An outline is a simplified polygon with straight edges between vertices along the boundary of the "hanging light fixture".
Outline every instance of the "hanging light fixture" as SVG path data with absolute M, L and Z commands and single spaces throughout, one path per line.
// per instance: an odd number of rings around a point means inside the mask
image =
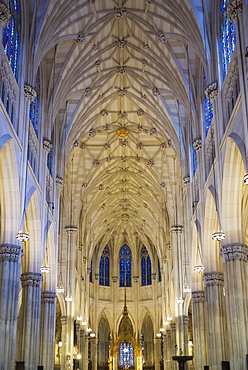
M 51 272 L 51 269 L 47 261 L 48 256 L 47 253 L 47 244 L 45 248 L 44 259 L 43 264 L 40 268 L 40 270 L 41 272 L 46 274 Z
M 183 287 L 183 292 L 186 293 L 190 293 L 191 292 L 191 288 L 190 287 L 186 285 L 186 286 Z
M 64 293 L 65 290 L 63 286 L 62 274 L 61 270 L 60 272 L 57 285 L 56 292 L 59 293 Z
M 183 304 L 184 303 L 184 299 L 181 297 L 179 298 L 177 298 L 176 303 L 179 304 Z
M 200 273 L 204 271 L 205 269 L 206 268 L 202 265 L 195 265 L 194 268 L 194 272 L 196 272 Z
M 200 273 L 202 272 L 206 269 L 205 268 L 202 262 L 202 257 L 200 248 L 199 243 L 199 235 L 198 230 L 196 225 L 197 232 L 196 230 L 197 234 L 197 261 L 200 260 L 200 264 L 196 264 L 193 269 L 195 273 L 196 272 Z M 197 218 L 197 209 L 196 211 L 196 220 Z M 197 223 L 196 224 L 197 226 Z
M 68 302 L 72 302 L 73 300 L 72 296 L 69 295 L 65 297 L 65 301 Z
M 223 231 L 221 230 L 222 231 L 213 232 L 212 235 L 212 239 L 215 240 L 216 240 L 220 241 L 225 239 L 225 235 Z

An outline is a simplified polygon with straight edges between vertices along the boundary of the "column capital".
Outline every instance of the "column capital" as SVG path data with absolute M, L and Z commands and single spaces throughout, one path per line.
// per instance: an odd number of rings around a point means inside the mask
M 182 183 L 185 189 L 186 188 L 187 188 L 190 183 L 190 175 L 188 175 L 184 177 L 182 181 Z
M 239 14 L 242 14 L 242 0 L 234 0 L 227 8 L 227 14 L 229 21 L 234 22 L 232 23 L 236 22 L 237 18 L 238 18 Z
M 189 320 L 189 316 L 183 315 L 183 323 L 184 325 L 188 325 Z
M 203 291 L 193 291 L 192 294 L 192 299 L 193 303 L 196 302 L 204 302 L 205 300 L 205 292 Z
M 248 248 L 246 245 L 242 244 L 229 244 L 231 245 L 226 245 L 221 247 L 221 255 L 223 259 L 223 262 L 233 261 L 234 260 L 238 260 L 247 261 L 248 255 Z
M 23 273 L 20 278 L 21 280 L 22 287 L 28 286 L 39 287 L 41 286 L 42 279 L 42 275 L 41 273 L 33 272 L 25 272 L 27 273 Z
M 170 233 L 174 234 L 172 233 L 182 233 L 183 231 L 183 226 L 179 225 L 173 225 L 172 227 L 171 225 L 170 231 L 169 229 Z
M 134 276 L 133 278 L 135 283 L 138 283 L 139 281 L 139 276 Z
M 4 29 L 7 25 L 10 19 L 11 15 L 9 8 L 2 2 L 0 0 L 0 23 L 3 25 Z
M 21 246 L 14 245 L 10 244 L 3 244 L 1 245 L 0 246 L 0 261 L 6 261 L 18 263 L 20 261 L 21 251 L 22 251 Z
M 64 185 L 64 181 L 61 177 L 57 176 L 56 179 L 56 185 L 59 189 L 61 191 L 62 190 Z
M 36 97 L 37 95 L 36 91 L 35 90 L 32 86 L 28 84 L 24 84 L 24 97 L 32 103 Z
M 41 294 L 41 303 L 46 304 L 44 303 L 55 304 L 56 300 L 56 292 L 50 291 L 43 291 Z
M 209 98 L 210 102 L 213 102 L 216 97 L 217 97 L 218 93 L 218 83 L 216 82 L 211 83 L 206 89 L 205 92 L 206 97 Z
M 43 148 L 46 153 L 49 153 L 53 146 L 51 141 L 48 139 L 44 137 L 43 140 Z
M 77 235 L 78 233 L 78 227 L 74 225 L 69 225 L 71 226 L 65 226 L 65 228 L 67 235 Z
M 66 325 L 67 319 L 67 317 L 65 316 L 61 316 L 61 320 L 60 318 L 62 326 L 65 325 Z
M 112 276 L 113 283 L 117 283 L 118 281 L 118 277 L 114 276 Z
M 223 286 L 224 284 L 224 277 L 223 273 L 219 272 L 211 272 L 209 273 L 204 273 L 204 278 L 206 286 L 211 286 L 216 285 Z
M 176 330 L 176 323 L 171 323 L 170 325 L 172 333 L 173 332 L 177 331 Z
M 196 151 L 199 151 L 201 149 L 202 145 L 202 140 L 200 136 L 196 138 L 193 140 L 193 146 Z

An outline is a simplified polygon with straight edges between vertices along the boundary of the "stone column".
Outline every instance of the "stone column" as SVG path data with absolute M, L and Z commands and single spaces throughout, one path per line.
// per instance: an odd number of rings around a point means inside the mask
M 230 353 L 230 364 L 232 370 L 246 369 L 246 356 L 248 349 L 248 339 L 247 335 L 248 329 L 248 293 L 247 270 L 247 265 L 248 247 L 245 245 L 232 244 L 221 247 L 221 253 L 223 260 L 225 288 L 227 315 L 227 321 L 229 337 Z
M 84 340 L 84 344 L 83 359 L 83 370 L 87 370 L 88 368 L 88 334 L 85 334 Z
M 154 356 L 155 370 L 160 370 L 161 351 L 161 339 L 160 337 L 156 337 L 154 340 Z
M 176 342 L 176 323 L 171 323 L 170 328 L 171 326 L 171 352 L 172 356 L 179 354 L 179 350 L 178 346 Z M 176 370 L 177 369 L 177 365 L 175 361 L 172 360 L 172 357 L 171 358 L 171 368 L 172 370 Z
M 172 369 L 171 368 L 172 354 L 171 349 L 172 351 L 171 336 L 171 330 L 166 330 L 166 338 L 167 338 L 165 350 L 165 356 L 166 360 L 165 361 L 166 365 L 165 369 L 168 370 Z
M 92 366 L 92 370 L 97 370 L 97 341 L 96 337 L 92 337 L 94 338 L 90 338 L 91 346 L 91 356 Z
M 62 342 L 61 353 L 60 357 L 61 355 L 60 361 L 61 359 L 61 369 L 66 369 L 66 317 L 61 317 L 61 323 L 62 327 L 61 340 Z
M 49 370 L 53 368 L 54 364 L 54 352 L 55 330 L 56 304 L 56 293 L 49 291 L 45 291 L 41 293 L 41 304 L 40 337 L 40 365 L 43 365 L 43 370 Z
M 207 321 L 207 333 L 208 351 L 209 355 L 208 364 L 211 370 L 221 370 L 221 361 L 228 361 L 228 348 L 227 333 L 226 312 L 225 308 L 224 287 L 224 280 L 223 273 L 219 272 L 212 272 L 210 273 L 204 273 L 205 287 L 206 307 Z
M 4 370 L 10 370 L 14 369 L 15 363 L 16 341 L 17 316 L 18 314 L 18 298 L 20 279 L 21 247 L 15 245 L 5 244 L 0 246 L 0 319 L 0 333 L 1 337 L 0 344 L 0 368 Z
M 182 346 L 183 355 L 188 355 L 188 327 L 189 317 L 185 315 L 183 317 L 183 348 Z
M 193 331 L 194 353 L 194 363 L 196 369 L 202 369 L 208 364 L 207 357 L 206 331 L 206 325 L 205 302 L 205 295 L 204 291 L 193 291 L 192 294 L 192 321 Z
M 78 347 L 79 353 L 81 356 L 81 358 L 79 360 L 79 369 L 82 370 L 84 369 L 83 365 L 84 355 L 85 357 L 84 348 L 84 343 L 85 331 L 82 329 L 80 329 L 79 332 L 79 343 Z
M 22 302 L 20 312 L 18 327 L 18 361 L 25 361 L 25 370 L 32 370 L 37 368 L 39 359 L 39 345 L 40 323 L 41 290 L 42 274 L 35 272 L 26 272 L 21 275 L 22 291 Z

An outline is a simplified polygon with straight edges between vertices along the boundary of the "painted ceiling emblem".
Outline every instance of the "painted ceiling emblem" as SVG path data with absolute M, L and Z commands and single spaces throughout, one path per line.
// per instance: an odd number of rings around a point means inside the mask
M 118 96 L 123 97 L 126 95 L 126 91 L 125 88 L 123 89 L 118 89 Z
M 141 150 L 142 148 L 142 143 L 140 142 L 139 141 L 136 145 L 136 149 L 137 149 Z
M 96 135 L 96 130 L 93 128 L 91 128 L 89 132 L 89 137 L 95 137 Z
M 147 166 L 152 167 L 154 166 L 154 160 L 153 159 L 149 159 L 147 162 Z
M 120 49 L 124 49 L 126 46 L 126 41 L 123 39 L 118 39 L 118 41 L 116 43 L 118 48 Z
M 128 142 L 126 138 L 125 140 L 120 139 L 120 144 L 122 147 L 126 147 Z
M 82 185 L 82 188 L 87 188 L 88 187 L 88 183 L 84 182 Z
M 104 110 L 101 111 L 101 115 L 104 117 L 106 117 L 108 115 L 108 111 L 104 109 Z
M 166 186 L 165 182 L 162 182 L 160 185 L 160 186 L 163 190 Z
M 117 135 L 120 137 L 125 137 L 129 134 L 129 130 L 124 127 L 122 127 L 118 130 L 117 131 Z
M 148 62 L 145 58 L 144 60 L 143 58 L 142 63 L 143 66 L 147 66 Z
M 109 129 L 109 124 L 107 124 L 103 126 L 103 129 L 106 133 Z
M 118 66 L 117 69 L 117 73 L 122 74 L 120 75 L 124 75 L 126 72 L 126 67 L 124 66 Z
M 144 110 L 140 108 L 137 112 L 138 117 L 139 116 L 143 116 L 144 114 Z
M 85 90 L 84 94 L 86 98 L 87 98 L 91 97 L 92 93 L 92 91 L 88 86 Z
M 150 131 L 150 135 L 153 136 L 157 135 L 157 131 L 156 128 L 151 128 Z
M 160 92 L 157 87 L 154 87 L 152 90 L 152 92 L 155 97 L 159 97 L 160 96 Z
M 123 120 L 127 118 L 127 114 L 123 112 L 119 112 L 118 117 L 119 119 Z
M 93 160 L 93 167 L 95 168 L 99 167 L 100 163 L 98 159 L 94 159 L 96 160 Z
M 85 41 L 85 37 L 83 33 L 84 32 L 79 32 L 75 41 L 77 44 L 83 44 Z
M 114 14 L 115 18 L 120 19 L 124 19 L 126 16 L 126 11 L 125 7 L 117 7 L 115 10 Z
M 95 63 L 95 65 L 98 69 L 100 67 L 101 63 L 100 59 L 99 61 L 98 59 Z
M 146 99 L 146 94 L 142 93 L 141 92 L 141 97 L 142 99 Z
M 142 125 L 138 125 L 137 128 L 139 133 L 142 132 L 143 132 L 143 126 Z
M 143 49 L 145 49 L 145 50 L 149 48 L 149 45 L 147 43 L 143 43 Z
M 167 43 L 168 40 L 167 39 L 164 32 L 163 31 L 159 31 L 157 35 L 157 41 L 164 44 Z

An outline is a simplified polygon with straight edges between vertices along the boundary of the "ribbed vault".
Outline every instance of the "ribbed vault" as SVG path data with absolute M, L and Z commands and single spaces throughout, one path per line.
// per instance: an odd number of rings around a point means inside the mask
M 176 187 L 182 177 L 181 167 L 187 154 L 185 143 L 186 128 L 194 118 L 195 87 L 205 64 L 203 42 L 196 18 L 189 1 L 102 0 L 98 1 L 55 1 L 50 1 L 40 35 L 35 64 L 41 64 L 42 73 L 50 80 L 47 96 L 51 122 L 55 125 L 55 137 L 61 148 L 60 165 L 65 182 L 63 197 L 65 208 L 69 198 L 72 203 L 69 217 L 64 214 L 67 223 L 80 224 L 80 242 L 88 248 L 100 242 L 104 245 L 114 236 L 120 244 L 124 239 L 133 242 L 137 236 L 146 245 L 152 243 L 162 248 L 162 240 L 166 240 L 169 227 L 174 218 Z

